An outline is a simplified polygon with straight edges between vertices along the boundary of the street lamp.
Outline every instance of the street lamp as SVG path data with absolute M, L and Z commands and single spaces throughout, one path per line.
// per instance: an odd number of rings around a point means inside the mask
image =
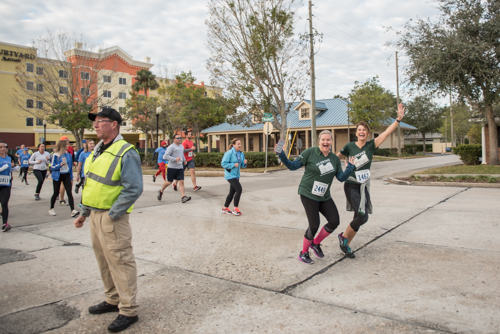
M 46 147 L 46 128 L 47 122 L 44 118 L 43 122 L 44 132 L 44 144 Z
M 159 125 L 159 115 L 161 114 L 162 110 L 161 106 L 159 106 L 156 110 L 157 129 L 156 134 L 157 147 L 159 147 L 158 142 Z

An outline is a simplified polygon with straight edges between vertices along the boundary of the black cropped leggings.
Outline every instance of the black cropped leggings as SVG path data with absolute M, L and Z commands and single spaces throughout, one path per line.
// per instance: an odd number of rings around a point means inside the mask
M 332 233 L 338 226 L 340 220 L 338 210 L 335 204 L 331 198 L 328 200 L 319 202 L 308 198 L 301 195 L 300 197 L 308 218 L 309 226 L 304 236 L 307 239 L 312 241 L 314 238 L 319 228 L 320 224 L 320 219 L 319 212 L 327 219 L 327 224 L 325 225 L 325 229 L 328 233 Z
M 53 194 L 51 198 L 51 205 L 50 209 L 53 209 L 56 199 L 59 194 L 61 183 L 64 185 L 68 198 L 68 202 L 71 209 L 72 210 L 74 210 L 74 202 L 72 194 L 71 180 L 69 172 L 65 174 L 60 174 L 59 179 L 58 181 L 53 180 Z
M 240 180 L 235 178 L 233 179 L 226 180 L 230 183 L 230 190 L 225 202 L 224 207 L 228 207 L 233 199 L 234 196 L 234 207 L 238 207 L 242 191 L 242 187 L 239 181 Z
M 29 167 L 21 167 L 21 172 L 22 180 L 27 181 L 27 174 L 29 170 Z
M 40 194 L 41 189 L 45 180 L 47 172 L 47 170 L 34 170 L 33 172 L 38 182 L 35 194 Z
M 11 186 L 0 186 L 0 198 L 2 210 L 1 214 L 3 222 L 3 224 L 7 224 L 8 222 L 8 217 L 9 213 L 8 204 L 10 198 L 11 192 Z
M 363 215 L 358 214 L 358 210 L 361 200 L 361 196 L 360 189 L 361 185 L 357 184 L 349 183 L 345 182 L 344 185 L 344 190 L 346 197 L 346 199 L 350 204 L 354 211 L 353 219 L 350 224 L 351 228 L 358 233 L 359 228 L 368 221 L 369 216 L 367 212 Z M 367 203 L 370 199 L 370 197 L 367 189 L 365 187 L 365 196 Z

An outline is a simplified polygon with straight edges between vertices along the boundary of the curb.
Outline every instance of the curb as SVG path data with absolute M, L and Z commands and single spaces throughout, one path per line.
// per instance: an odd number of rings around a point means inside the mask
M 408 181 L 401 180 L 394 178 L 389 178 L 385 181 L 398 185 L 424 186 L 435 186 L 458 187 L 463 187 L 467 188 L 471 187 L 484 188 L 500 188 L 500 184 L 480 183 L 453 182 L 442 182 L 436 181 L 436 182 Z

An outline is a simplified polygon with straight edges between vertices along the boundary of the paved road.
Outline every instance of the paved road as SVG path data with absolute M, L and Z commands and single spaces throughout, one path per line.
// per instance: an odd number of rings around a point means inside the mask
M 139 276 L 140 321 L 127 332 L 134 333 L 299 333 L 308 332 L 331 333 L 434 333 L 496 333 L 500 331 L 500 274 L 498 220 L 499 189 L 397 186 L 383 181 L 386 176 L 457 162 L 455 155 L 438 157 L 374 163 L 372 189 L 375 212 L 352 243 L 357 259 L 345 259 L 339 251 L 335 235 L 324 240 L 323 246 L 326 256 L 309 266 L 297 260 L 307 222 L 296 190 L 302 171 L 243 176 L 242 217 L 221 215 L 220 208 L 228 189 L 227 182 L 220 178 L 200 178 L 201 191 L 192 194 L 192 202 L 181 204 L 179 194 L 168 188 L 161 203 L 154 199 L 159 186 L 145 176 L 145 191 L 131 217 Z M 92 316 L 86 312 L 88 306 L 103 300 L 102 285 L 91 247 L 88 226 L 78 229 L 72 228 L 68 207 L 56 207 L 57 217 L 48 216 L 47 200 L 34 202 L 32 185 L 13 190 L 10 221 L 14 227 L 12 231 L 0 234 L 0 279 L 3 283 L 0 292 L 0 333 L 103 333 L 116 314 Z M 340 231 L 346 228 L 352 214 L 346 212 L 342 186 L 337 183 L 331 192 L 341 215 Z M 50 191 L 48 183 L 42 194 L 48 199 Z

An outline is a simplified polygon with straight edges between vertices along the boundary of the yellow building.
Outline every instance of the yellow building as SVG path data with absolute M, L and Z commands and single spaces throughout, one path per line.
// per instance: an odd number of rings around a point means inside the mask
M 0 42 L 0 139 L 5 141 L 11 149 L 21 145 L 36 146 L 45 139 L 48 145 L 56 144 L 62 136 L 68 136 L 73 146 L 76 140 L 72 133 L 56 125 L 44 122 L 44 118 L 51 113 L 49 106 L 53 100 L 49 100 L 55 95 L 61 96 L 91 105 L 94 113 L 105 105 L 124 113 L 125 101 L 130 95 L 137 71 L 141 69 L 150 69 L 154 66 L 146 56 L 142 61 L 134 60 L 132 56 L 117 46 L 93 52 L 82 50 L 82 43 L 75 43 L 74 48 L 64 52 L 64 59 L 49 59 L 40 57 L 36 50 L 30 47 Z M 145 148 L 146 135 L 133 130 L 129 121 L 124 121 L 120 131 L 126 140 L 140 148 Z M 208 97 L 216 97 L 222 90 L 202 84 Z M 84 138 L 97 139 L 95 131 L 85 130 Z M 156 78 L 161 85 L 173 83 L 172 79 Z M 156 137 L 148 143 L 148 147 L 155 146 Z M 166 138 L 160 132 L 159 138 Z M 152 91 L 150 95 L 155 96 L 156 92 Z

